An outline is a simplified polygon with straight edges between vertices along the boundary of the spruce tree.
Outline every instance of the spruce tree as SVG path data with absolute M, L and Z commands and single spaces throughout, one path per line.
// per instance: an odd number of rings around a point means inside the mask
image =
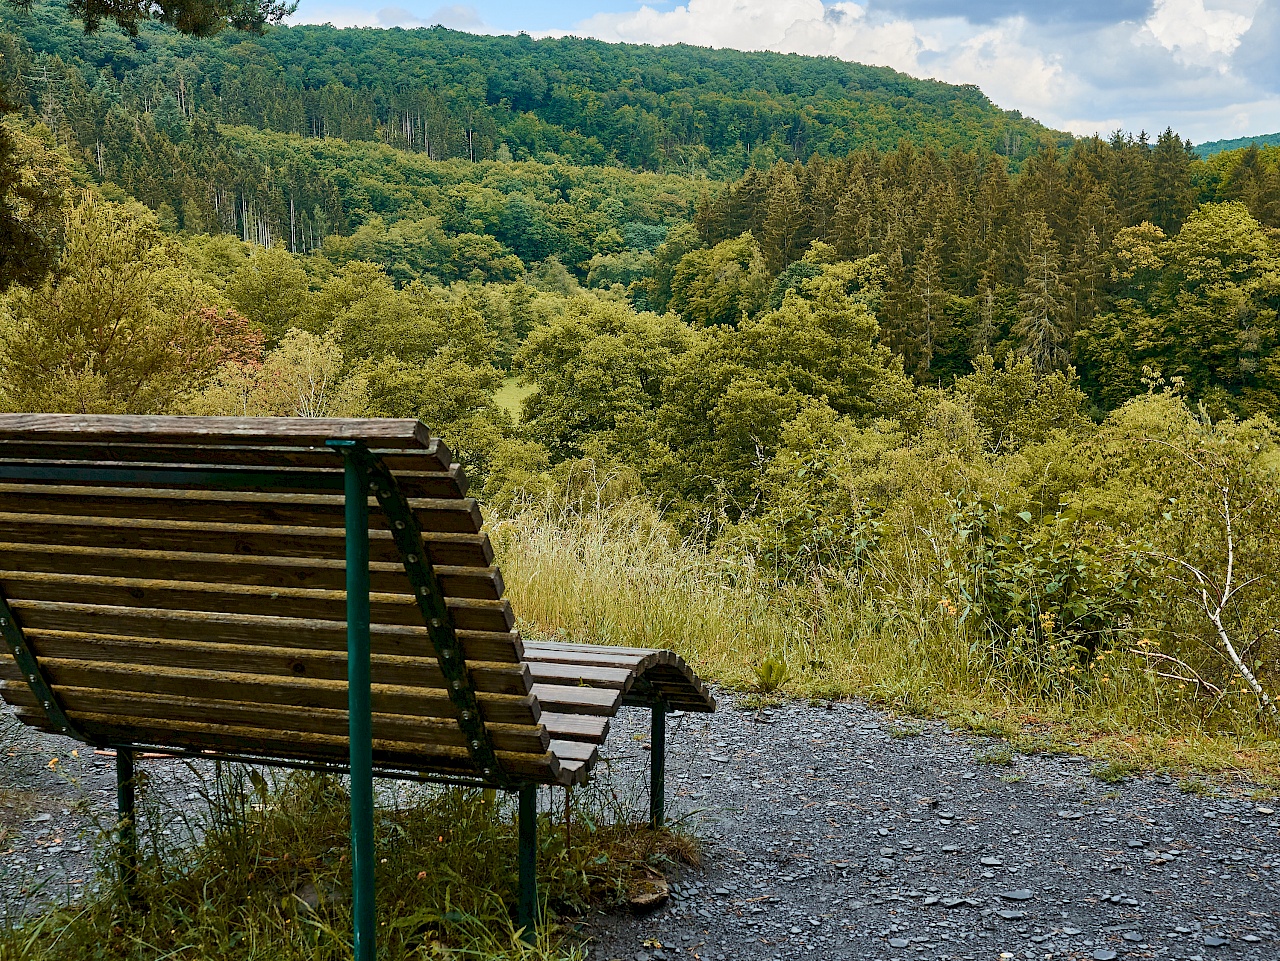
M 1013 330 L 1019 342 L 1019 354 L 1030 359 L 1040 372 L 1064 368 L 1069 360 L 1067 349 L 1070 332 L 1067 320 L 1067 288 L 1063 281 L 1059 246 L 1042 214 L 1033 221 L 1028 238 L 1027 275 L 1018 301 L 1019 317 Z
M 912 272 L 912 300 L 915 313 L 912 341 L 914 350 L 909 369 L 913 369 L 918 380 L 923 381 L 927 379 L 938 343 L 945 335 L 945 308 L 949 296 L 943 277 L 939 242 L 932 233 L 926 240 Z
M 772 273 L 777 273 L 799 258 L 805 245 L 803 235 L 807 221 L 800 184 L 793 170 L 780 166 L 775 171 L 770 184 L 761 246 L 768 266 Z
M 1169 234 L 1176 233 L 1192 209 L 1194 201 L 1194 192 L 1191 184 L 1190 169 L 1191 158 L 1190 147 L 1168 127 L 1158 138 L 1156 146 L 1151 154 L 1150 173 L 1150 197 L 1149 204 L 1151 221 Z

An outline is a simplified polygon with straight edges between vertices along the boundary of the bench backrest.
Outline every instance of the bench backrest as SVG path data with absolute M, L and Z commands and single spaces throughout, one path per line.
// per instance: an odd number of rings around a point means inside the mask
M 523 648 L 475 499 L 467 498 L 467 480 L 443 444 L 413 420 L 367 420 L 89 417 L 3 414 L 0 418 L 0 590 L 8 608 L 5 640 L 30 649 L 56 702 L 52 715 L 14 657 L 0 659 L 0 692 L 27 722 L 57 727 L 59 712 L 85 739 L 102 744 L 149 744 L 254 756 L 343 761 L 348 744 L 344 536 L 343 457 L 325 442 L 346 439 L 365 445 L 392 477 L 421 531 L 420 550 L 449 615 L 444 626 L 464 662 L 465 691 L 456 690 L 457 666 L 441 660 L 440 624 L 433 629 L 405 566 L 417 563 L 376 490 L 370 493 L 371 662 L 374 757 L 379 766 L 478 776 L 464 708 L 470 696 L 506 776 L 553 783 L 561 779 L 523 657 Z

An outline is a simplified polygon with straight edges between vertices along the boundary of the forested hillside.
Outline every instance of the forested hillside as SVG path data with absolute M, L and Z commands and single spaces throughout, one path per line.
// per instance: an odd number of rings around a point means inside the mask
M 1243 149 L 1255 145 L 1259 147 L 1274 146 L 1280 146 L 1280 133 L 1273 133 L 1260 135 L 1201 143 L 1195 146 L 1195 153 L 1204 160 L 1220 152 Z
M 87 145 L 113 108 L 153 116 L 157 129 L 179 135 L 183 121 L 194 118 L 316 137 L 379 141 L 438 159 L 560 158 L 579 163 L 620 163 L 632 168 L 739 174 L 746 166 L 822 153 L 840 155 L 863 145 L 892 149 L 902 137 L 918 144 L 981 145 L 1018 160 L 1051 132 L 1017 113 L 998 110 L 976 87 L 917 80 L 891 70 L 820 58 L 676 46 L 652 48 L 569 38 L 534 41 L 526 35 L 483 37 L 442 29 L 340 30 L 323 26 L 279 27 L 258 38 L 231 33 L 197 40 L 146 22 L 135 41 L 110 25 L 89 36 L 70 28 L 60 3 L 37 5 L 29 17 L 5 11 L 6 26 L 22 40 L 6 52 L 10 71 L 40 85 L 23 90 L 37 101 L 49 97 Z
M 1262 731 L 1280 675 L 1277 642 L 1280 432 L 1280 148 L 1227 151 L 1201 161 L 1176 133 L 1073 140 L 993 108 L 979 93 L 829 60 L 450 33 L 293 28 L 195 41 L 145 24 L 136 42 L 107 27 L 89 37 L 43 6 L 28 19 L 7 13 L 0 76 L 17 108 L 0 126 L 0 222 L 10 239 L 0 258 L 0 406 L 3 410 L 420 416 L 461 453 L 489 507 L 518 606 L 532 630 L 679 648 L 731 683 L 833 693 L 868 690 L 907 705 L 951 691 L 1125 723 Z

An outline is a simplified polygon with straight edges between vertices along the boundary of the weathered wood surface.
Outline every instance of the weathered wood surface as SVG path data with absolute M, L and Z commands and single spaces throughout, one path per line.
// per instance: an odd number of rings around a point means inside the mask
M 0 541 L 37 545 L 58 545 L 180 552 L 219 553 L 238 556 L 297 557 L 342 561 L 345 557 L 343 529 L 183 521 L 155 521 L 142 519 L 12 514 L 0 512 Z M 494 555 L 487 534 L 464 534 L 423 531 L 426 556 L 432 564 L 481 567 L 492 565 Z M 370 557 L 372 561 L 402 565 L 401 558 L 389 531 L 370 531 Z
M 57 694 L 64 688 L 89 688 L 122 694 L 188 697 L 194 692 L 213 700 L 293 708 L 304 714 L 314 709 L 347 710 L 347 682 L 228 671 L 224 672 L 111 662 L 84 661 L 60 658 L 41 658 L 41 665 Z M 371 697 L 374 713 L 457 719 L 457 710 L 444 688 L 431 688 L 421 685 L 374 683 Z M 475 698 L 485 721 L 508 724 L 537 724 L 541 708 L 530 695 L 478 693 Z M 23 685 L 21 675 L 11 657 L 1 662 L 0 678 Z M 6 699 L 13 693 L 6 684 Z
M 127 550 L 122 548 L 10 543 L 0 542 L 0 568 L 20 574 L 53 574 L 112 578 L 126 576 L 156 581 L 184 581 L 199 584 L 222 584 L 258 587 L 343 591 L 345 587 L 345 561 L 325 558 L 295 558 L 175 551 Z M 465 599 L 497 601 L 502 597 L 504 587 L 499 570 L 492 566 L 432 565 L 445 595 Z M 376 593 L 409 594 L 412 588 L 401 563 L 370 562 L 371 589 Z
M 113 742 L 339 761 L 346 753 L 345 506 L 341 494 L 308 492 L 306 477 L 340 475 L 343 458 L 323 442 L 331 438 L 363 440 L 394 473 L 424 533 L 421 553 L 410 564 L 430 563 L 445 599 L 472 690 L 503 767 L 513 776 L 562 785 L 585 780 L 620 705 L 660 697 L 673 707 L 713 711 L 714 703 L 690 668 L 671 652 L 560 643 L 522 642 L 476 501 L 466 497 L 467 478 L 446 447 L 415 421 L 349 421 L 0 415 L 0 465 L 15 471 L 34 466 L 153 470 L 129 481 L 68 484 L 17 477 L 0 478 L 0 587 L 72 721 Z M 371 635 L 375 754 L 379 764 L 475 774 L 435 648 L 385 517 L 370 497 Z M 29 724 L 49 723 L 11 658 L 0 660 L 0 693 Z M 181 472 L 215 469 L 221 481 L 244 486 L 204 490 Z M 269 490 L 252 486 L 264 469 L 275 478 Z M 281 471 L 299 478 L 278 487 Z
M 426 426 L 414 419 L 282 418 L 44 414 L 0 414 L 0 441 L 64 441 L 87 440 L 95 442 L 209 445 L 239 445 L 313 447 L 324 449 L 327 440 L 336 439 L 364 441 L 369 447 L 396 449 L 428 449 L 434 442 L 439 450 L 444 446 L 430 435 Z
M 616 648 L 600 645 L 526 641 L 524 645 L 525 660 L 530 666 L 535 683 L 567 683 L 570 678 L 577 677 L 580 684 L 617 691 L 620 699 L 624 694 L 646 700 L 659 696 L 673 708 L 698 712 L 715 711 L 715 702 L 701 680 L 675 652 L 633 648 Z
M 171 521 L 202 524 L 225 523 L 343 529 L 345 522 L 345 505 L 342 495 L 277 492 L 113 488 L 86 485 L 53 487 L 49 485 L 21 483 L 0 483 L 0 513 Z M 483 522 L 478 503 L 474 498 L 437 499 L 409 498 L 409 504 L 423 529 L 444 533 L 479 534 Z M 370 525 L 376 531 L 390 528 L 375 499 L 370 498 Z

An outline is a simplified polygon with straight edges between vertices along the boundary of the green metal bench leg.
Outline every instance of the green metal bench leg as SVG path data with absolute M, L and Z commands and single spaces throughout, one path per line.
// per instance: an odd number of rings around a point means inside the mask
M 118 815 L 117 830 L 117 854 L 120 880 L 126 899 L 131 899 L 136 891 L 138 854 L 136 812 L 136 790 L 134 754 L 130 748 L 117 748 L 116 753 L 117 802 Z
M 659 702 L 654 704 L 652 711 L 650 807 L 650 827 L 654 829 L 662 827 L 665 821 L 665 777 L 666 705 Z
M 375 902 L 370 665 L 369 526 L 367 476 L 354 458 L 348 455 L 345 459 L 345 485 L 346 613 L 347 620 L 351 835 L 352 839 L 353 941 L 354 961 L 374 961 L 376 954 L 376 919 Z
M 523 785 L 518 790 L 518 834 L 519 868 L 518 923 L 523 929 L 522 938 L 531 944 L 536 940 L 535 927 L 538 901 L 537 886 L 537 785 Z

